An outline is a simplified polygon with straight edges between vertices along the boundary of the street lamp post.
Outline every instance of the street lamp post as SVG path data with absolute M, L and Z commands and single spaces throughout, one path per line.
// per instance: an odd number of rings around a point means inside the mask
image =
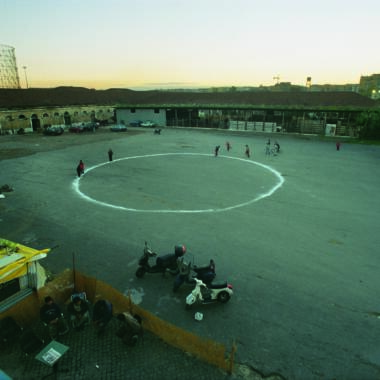
M 26 87 L 28 90 L 28 85 L 27 72 L 26 71 L 27 67 L 25 66 L 23 66 L 24 72 L 25 77 Z

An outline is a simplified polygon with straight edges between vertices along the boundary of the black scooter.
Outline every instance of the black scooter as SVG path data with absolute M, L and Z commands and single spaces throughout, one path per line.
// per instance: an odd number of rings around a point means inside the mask
M 148 246 L 147 241 L 145 244 L 143 254 L 139 260 L 139 267 L 136 272 L 136 277 L 141 278 L 147 273 L 161 273 L 164 275 L 168 272 L 173 275 L 177 275 L 179 273 L 178 260 L 181 257 L 186 253 L 186 247 L 183 245 L 176 245 L 175 247 L 174 254 L 168 254 L 157 257 L 155 265 L 151 265 L 149 262 L 149 259 L 157 256 L 157 253 L 151 250 Z
M 186 263 L 181 257 L 178 261 L 179 273 L 176 278 L 173 285 L 173 292 L 176 292 L 183 283 L 189 284 L 195 286 L 196 283 L 195 278 L 202 280 L 203 283 L 207 285 L 211 283 L 215 278 L 216 274 L 215 269 L 215 262 L 211 259 L 208 265 L 199 267 L 190 263 Z

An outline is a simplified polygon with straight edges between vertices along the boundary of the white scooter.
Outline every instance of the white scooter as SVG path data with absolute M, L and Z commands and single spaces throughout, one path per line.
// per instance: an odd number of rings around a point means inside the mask
M 192 291 L 186 298 L 186 308 L 190 308 L 194 303 L 199 302 L 205 304 L 216 302 L 224 303 L 228 302 L 233 293 L 232 286 L 226 282 L 217 284 L 209 284 L 206 286 L 203 281 L 195 277 L 194 279 L 196 283 L 195 287 Z

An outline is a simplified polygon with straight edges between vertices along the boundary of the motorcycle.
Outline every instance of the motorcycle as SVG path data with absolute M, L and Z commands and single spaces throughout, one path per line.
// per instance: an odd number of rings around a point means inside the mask
M 226 282 L 221 283 L 217 284 L 210 284 L 206 285 L 202 280 L 195 278 L 196 283 L 195 287 L 192 291 L 186 298 L 186 309 L 190 308 L 194 303 L 198 302 L 204 304 L 212 303 L 217 302 L 224 303 L 228 302 L 230 298 L 233 294 L 232 286 Z
M 161 273 L 164 275 L 168 272 L 173 275 L 177 275 L 179 273 L 179 269 L 177 260 L 181 257 L 186 253 L 186 247 L 183 245 L 176 245 L 174 250 L 174 254 L 170 254 L 162 255 L 157 257 L 157 253 L 151 250 L 148 246 L 147 242 L 145 242 L 143 253 L 138 263 L 139 267 L 135 273 L 136 277 L 141 278 L 147 273 Z M 151 265 L 149 261 L 152 257 L 156 257 L 156 261 L 154 265 Z
M 215 278 L 216 275 L 215 270 L 215 262 L 211 259 L 208 265 L 199 267 L 190 263 L 186 263 L 181 257 L 178 263 L 179 269 L 179 273 L 176 278 L 173 285 L 173 292 L 176 292 L 183 283 L 194 285 L 196 285 L 195 278 L 202 280 L 206 285 L 210 284 Z

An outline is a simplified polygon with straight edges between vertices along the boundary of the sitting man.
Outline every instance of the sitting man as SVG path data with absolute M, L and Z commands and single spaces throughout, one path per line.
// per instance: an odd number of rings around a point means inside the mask
M 88 303 L 80 298 L 79 296 L 75 296 L 68 306 L 67 310 L 73 327 L 74 328 L 79 331 L 79 330 L 83 329 L 85 324 L 89 323 L 90 319 Z
M 45 304 L 41 307 L 40 312 L 40 317 L 43 322 L 48 326 L 51 339 L 56 339 L 57 335 L 62 335 L 68 332 L 69 330 L 67 322 L 64 318 L 60 308 L 54 301 L 52 297 L 49 296 L 45 297 Z
M 141 325 L 142 321 L 141 317 L 137 315 L 133 315 L 128 312 L 124 312 L 116 316 L 119 321 L 119 328 L 116 335 L 122 339 L 123 343 L 130 346 L 134 346 L 137 342 L 140 337 L 142 337 L 143 331 Z
M 105 300 L 98 300 L 95 304 L 93 310 L 93 322 L 94 326 L 97 330 L 98 334 L 100 334 L 104 332 L 105 328 L 109 322 L 112 318 L 113 314 L 113 306 L 109 301 Z

